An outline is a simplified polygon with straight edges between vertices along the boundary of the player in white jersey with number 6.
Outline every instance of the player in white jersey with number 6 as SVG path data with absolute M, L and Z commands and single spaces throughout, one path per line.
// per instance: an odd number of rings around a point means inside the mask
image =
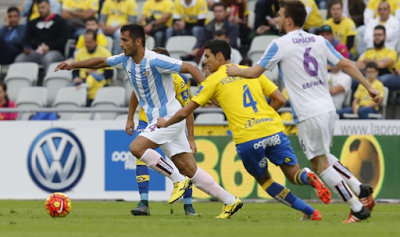
M 74 63 L 61 62 L 55 70 L 82 68 L 90 68 L 94 69 L 112 66 L 121 68 L 125 70 L 133 87 L 133 92 L 131 96 L 126 131 L 132 135 L 134 127 L 133 116 L 139 103 L 145 112 L 148 120 L 148 126 L 134 140 L 130 146 L 131 153 L 147 164 L 151 168 L 169 178 L 174 182 L 174 190 L 168 203 L 176 202 L 193 183 L 198 188 L 206 193 L 219 199 L 225 204 L 222 212 L 217 218 L 226 219 L 242 208 L 243 202 L 225 190 L 206 172 L 196 165 L 185 131 L 185 120 L 168 128 L 156 128 L 157 117 L 171 117 L 182 107 L 176 98 L 172 75 L 174 73 L 189 73 L 200 83 L 205 79 L 197 68 L 189 64 L 149 50 L 145 47 L 145 33 L 143 26 L 132 24 L 121 27 L 121 46 L 124 53 L 107 58 L 94 58 Z M 179 171 L 172 167 L 155 149 L 160 146 L 165 154 L 172 159 Z M 180 174 L 187 176 L 186 178 Z
M 372 196 L 372 187 L 360 183 L 330 152 L 336 114 L 334 103 L 329 93 L 327 71 L 327 62 L 341 68 L 366 88 L 373 99 L 378 103 L 381 99 L 379 93 L 368 84 L 361 73 L 352 62 L 342 57 L 327 40 L 322 37 L 307 33 L 302 28 L 307 15 L 304 4 L 299 1 L 285 1 L 279 11 L 279 20 L 280 32 L 285 35 L 273 41 L 266 50 L 263 56 L 254 67 L 244 69 L 233 65 L 227 67 L 227 74 L 231 76 L 240 76 L 248 78 L 258 78 L 266 69 L 271 70 L 278 64 L 280 75 L 285 84 L 291 99 L 293 116 L 298 128 L 300 142 L 306 156 L 310 161 L 314 170 L 318 172 L 327 185 L 343 199 L 351 208 L 350 218 L 343 222 L 348 223 L 361 221 L 370 217 L 370 213 L 375 203 Z

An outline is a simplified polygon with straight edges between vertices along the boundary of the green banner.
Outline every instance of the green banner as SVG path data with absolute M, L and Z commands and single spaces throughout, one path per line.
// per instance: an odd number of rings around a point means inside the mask
M 386 136 L 356 135 L 354 136 L 335 136 L 333 142 L 331 153 L 340 159 L 343 164 L 363 183 L 371 184 L 374 188 L 374 197 L 384 199 L 400 199 L 400 191 L 399 187 L 400 177 L 400 158 L 398 153 L 400 145 L 400 136 Z M 218 136 L 208 137 L 197 136 L 196 141 L 199 152 L 194 156 L 198 165 L 212 175 L 217 182 L 228 191 L 239 198 L 260 199 L 271 199 L 271 197 L 258 185 L 253 177 L 248 174 L 236 152 L 235 144 L 230 136 Z M 300 186 L 292 184 L 286 179 L 280 168 L 271 163 L 268 163 L 268 168 L 274 180 L 290 189 L 299 197 L 305 199 L 318 199 L 313 189 L 307 186 Z M 300 167 L 310 167 L 311 165 L 305 156 L 298 141 L 297 136 L 289 136 L 292 146 L 298 159 Z M 193 195 L 196 198 L 208 198 L 209 196 L 196 189 Z M 334 193 L 332 198 L 339 199 Z

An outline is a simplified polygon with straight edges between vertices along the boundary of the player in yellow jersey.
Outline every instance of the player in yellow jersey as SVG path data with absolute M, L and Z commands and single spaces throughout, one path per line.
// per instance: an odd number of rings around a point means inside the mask
M 141 201 L 138 203 L 137 207 L 131 210 L 132 215 L 150 215 L 150 213 L 148 201 L 149 183 L 150 180 L 148 168 L 144 162 L 138 159 L 137 158 L 136 166 L 136 177 Z M 179 74 L 173 74 L 173 80 L 176 94 L 176 98 L 180 103 L 183 106 L 187 105 L 190 101 L 189 91 L 187 85 Z M 197 150 L 196 145 L 194 139 L 194 119 L 192 114 L 191 117 L 186 120 L 188 134 L 188 138 L 190 146 L 194 155 Z M 184 209 L 186 215 L 198 215 L 193 207 L 192 202 L 192 188 L 187 190 L 183 196 L 184 198 Z M 140 107 L 139 119 L 139 123 L 137 129 L 136 129 L 138 133 L 142 132 L 147 126 L 148 121 L 144 110 Z M 166 49 L 161 47 L 158 47 L 153 49 L 154 52 L 168 56 L 170 56 L 169 53 Z M 173 161 L 168 163 L 175 168 Z
M 299 1 L 303 2 L 306 8 L 307 15 L 306 20 L 304 24 L 304 29 L 308 31 L 319 27 L 323 24 L 323 20 L 318 10 L 318 7 L 315 1 L 313 0 L 301 0 Z
M 272 82 L 263 75 L 256 80 L 251 80 L 241 77 L 228 77 L 226 73 L 226 64 L 230 64 L 230 46 L 226 41 L 218 40 L 206 42 L 205 51 L 205 60 L 212 73 L 201 85 L 197 94 L 188 104 L 167 121 L 163 118 L 158 119 L 157 127 L 167 127 L 189 116 L 197 108 L 213 98 L 218 101 L 226 116 L 236 144 L 237 152 L 247 170 L 257 181 L 269 195 L 281 202 L 305 213 L 304 219 L 321 220 L 321 216 L 319 212 L 294 195 L 290 190 L 274 181 L 268 171 L 267 158 L 274 164 L 279 166 L 291 183 L 310 185 L 314 187 L 322 201 L 329 203 L 332 197 L 329 190 L 316 175 L 307 168 L 300 170 L 296 157 L 288 139 L 282 132 L 283 128 L 282 120 L 276 110 L 285 104 L 286 100 L 282 94 Z M 272 99 L 271 105 L 266 101 L 264 95 Z

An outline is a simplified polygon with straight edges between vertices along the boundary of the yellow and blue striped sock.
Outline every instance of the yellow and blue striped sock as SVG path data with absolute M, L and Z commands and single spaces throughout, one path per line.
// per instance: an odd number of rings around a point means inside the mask
M 141 165 L 137 164 L 136 171 L 136 177 L 139 191 L 140 197 L 141 200 L 148 201 L 149 183 L 150 180 L 149 171 L 148 167 L 145 165 Z

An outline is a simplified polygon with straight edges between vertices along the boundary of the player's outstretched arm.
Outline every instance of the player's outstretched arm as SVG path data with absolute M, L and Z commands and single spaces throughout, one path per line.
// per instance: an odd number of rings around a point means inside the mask
M 182 64 L 181 68 L 180 73 L 190 73 L 197 83 L 200 84 L 205 80 L 205 78 L 198 68 L 193 65 L 188 63 L 182 62 Z
M 107 58 L 105 57 L 97 57 L 95 58 L 91 58 L 86 60 L 75 62 L 68 62 L 66 61 L 62 62 L 56 67 L 55 72 L 59 71 L 60 70 L 70 70 L 80 68 L 98 69 L 101 68 L 108 67 L 107 60 Z
M 250 79 L 251 78 L 257 78 L 261 76 L 265 70 L 264 68 L 257 64 L 249 68 L 239 68 L 238 65 L 232 64 L 234 65 L 227 65 L 227 70 L 226 72 L 228 76 L 239 76 L 241 77 Z
M 134 114 L 137 108 L 138 102 L 138 101 L 134 92 L 133 90 L 132 92 L 129 105 L 129 109 L 126 126 L 126 133 L 127 133 L 131 136 L 133 135 L 134 131 Z
M 342 69 L 349 75 L 361 84 L 366 88 L 370 96 L 373 98 L 374 102 L 379 103 L 382 99 L 380 95 L 379 91 L 375 90 L 367 81 L 359 70 L 354 64 L 354 63 L 349 60 L 345 58 L 343 58 L 337 63 L 339 64 L 335 65 Z
M 175 115 L 168 120 L 167 120 L 163 118 L 158 118 L 157 125 L 158 128 L 167 127 L 171 125 L 179 122 L 186 118 L 191 114 L 199 107 L 199 104 L 196 103 L 192 101 L 190 101 L 187 105 L 174 114 Z

